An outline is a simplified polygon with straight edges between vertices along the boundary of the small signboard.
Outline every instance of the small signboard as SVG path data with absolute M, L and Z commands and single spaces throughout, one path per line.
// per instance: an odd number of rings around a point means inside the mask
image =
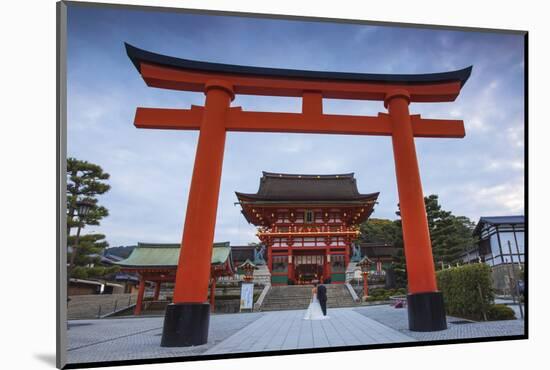
M 253 290 L 254 284 L 252 283 L 242 283 L 241 289 L 240 310 L 252 310 L 253 308 Z

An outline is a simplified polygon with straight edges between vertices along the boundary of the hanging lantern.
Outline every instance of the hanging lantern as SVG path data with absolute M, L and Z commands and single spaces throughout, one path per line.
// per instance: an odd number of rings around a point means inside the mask
M 95 204 L 93 201 L 86 199 L 79 201 L 76 202 L 78 217 L 82 218 L 88 215 Z

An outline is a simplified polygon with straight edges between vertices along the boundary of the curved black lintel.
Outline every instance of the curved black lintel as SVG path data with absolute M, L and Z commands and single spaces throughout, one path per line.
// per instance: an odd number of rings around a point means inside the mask
M 470 76 L 473 66 L 470 66 L 460 70 L 439 73 L 419 74 L 379 74 L 359 73 L 316 71 L 304 70 L 269 68 L 205 62 L 178 58 L 146 51 L 125 43 L 126 52 L 139 73 L 141 62 L 181 69 L 210 72 L 253 75 L 265 77 L 295 78 L 308 79 L 323 79 L 356 82 L 372 82 L 394 84 L 421 84 L 440 83 L 460 81 L 462 87 L 466 82 Z

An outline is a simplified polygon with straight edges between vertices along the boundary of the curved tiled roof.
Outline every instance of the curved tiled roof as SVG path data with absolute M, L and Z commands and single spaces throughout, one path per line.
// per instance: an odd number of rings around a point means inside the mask
M 507 224 L 511 225 L 524 224 L 525 222 L 525 217 L 522 215 L 514 215 L 512 216 L 493 216 L 481 217 L 473 232 L 473 235 L 478 235 L 485 224 L 496 225 L 500 225 Z
M 115 263 L 123 267 L 159 267 L 174 268 L 178 265 L 180 250 L 180 244 L 140 243 L 139 242 L 127 259 Z M 214 243 L 211 261 L 213 265 L 225 263 L 230 256 L 231 250 L 229 241 L 221 243 Z
M 273 201 L 277 202 L 288 201 L 296 202 L 303 201 L 355 201 L 376 200 L 380 193 L 361 194 L 358 190 L 354 173 L 326 175 L 296 174 L 280 174 L 268 172 L 263 173 L 257 193 L 245 193 L 235 192 L 240 201 Z

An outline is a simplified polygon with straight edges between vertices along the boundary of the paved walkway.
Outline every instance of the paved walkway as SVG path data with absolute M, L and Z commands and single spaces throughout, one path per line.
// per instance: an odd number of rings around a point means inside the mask
M 458 323 L 464 320 L 448 317 L 448 330 L 425 333 L 409 332 L 406 309 L 396 309 L 387 305 L 363 307 L 328 309 L 329 319 L 314 321 L 302 320 L 305 310 L 213 315 L 210 320 L 209 340 L 207 344 L 193 347 L 171 348 L 160 347 L 163 317 L 153 317 L 89 320 L 75 320 L 69 322 L 67 358 L 69 363 L 83 363 L 138 359 L 179 357 L 215 354 L 332 347 L 386 343 L 394 344 L 414 341 L 458 339 L 497 336 L 522 335 L 524 331 L 524 321 L 520 320 L 470 323 Z
M 219 344 L 206 351 L 205 354 L 235 353 L 292 349 L 316 348 L 385 343 L 397 343 L 408 342 L 417 340 L 347 308 L 329 309 L 329 319 L 323 320 L 303 320 L 304 310 L 270 312 L 250 325 L 239 331 Z

